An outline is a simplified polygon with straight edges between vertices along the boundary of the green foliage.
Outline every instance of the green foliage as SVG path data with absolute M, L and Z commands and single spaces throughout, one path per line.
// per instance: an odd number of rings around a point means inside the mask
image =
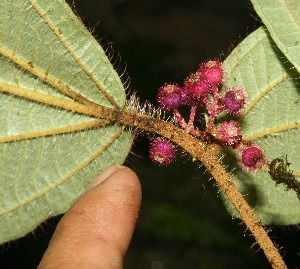
M 267 28 L 271 36 L 278 47 L 289 61 L 293 64 L 296 69 L 300 72 L 300 2 L 297 0 L 251 0 L 256 11 Z
M 299 153 L 300 138 L 299 133 L 300 122 L 299 103 L 300 96 L 299 87 L 296 80 L 299 75 L 273 42 L 265 28 L 260 28 L 249 36 L 239 45 L 234 50 L 224 63 L 228 76 L 225 87 L 232 86 L 244 86 L 248 92 L 251 100 L 247 109 L 239 120 L 241 125 L 244 139 L 258 144 L 265 150 L 269 160 L 287 155 L 292 169 L 299 179 L 300 158 Z M 247 173 L 238 167 L 233 160 L 228 170 L 237 169 L 232 174 L 236 184 L 254 210 L 261 222 L 265 224 L 278 224 L 283 225 L 300 223 L 300 204 L 296 194 L 293 190 L 286 191 L 283 185 L 276 185 L 267 172 Z M 237 216 L 232 207 L 228 207 L 231 214 Z
M 300 33 L 300 6 L 298 1 L 268 0 L 251 0 L 257 13 L 261 18 L 267 29 L 259 29 L 246 38 L 232 53 L 225 61 L 225 66 L 228 70 L 227 86 L 244 86 L 250 94 L 251 100 L 249 107 L 240 121 L 243 127 L 243 136 L 248 140 L 259 144 L 265 149 L 270 163 L 273 159 L 287 157 L 296 180 L 299 180 L 300 172 L 300 162 L 299 149 L 300 139 L 299 130 L 300 115 L 299 111 L 300 95 L 298 82 L 300 67 L 299 47 Z M 255 174 L 242 171 L 238 168 L 234 180 L 260 219 L 264 224 L 277 224 L 281 225 L 296 224 L 300 222 L 300 204 L 296 194 L 293 190 L 288 190 L 282 185 L 275 185 L 269 174 L 265 172 Z M 229 206 L 229 211 L 236 216 L 236 212 Z
M 95 176 L 113 162 L 122 163 L 128 154 L 132 141 L 132 136 L 121 127 L 116 125 L 105 126 L 105 122 L 93 116 L 92 109 L 94 103 L 109 107 L 125 107 L 125 91 L 120 79 L 100 46 L 63 0 L 2 0 L 0 4 L 0 122 L 0 186 L 0 243 L 25 235 L 50 216 L 65 212 Z M 254 6 L 268 29 L 259 29 L 243 41 L 223 63 L 229 76 L 225 86 L 245 86 L 251 98 L 250 104 L 240 120 L 245 139 L 259 144 L 265 149 L 269 159 L 288 157 L 291 169 L 299 180 L 300 157 L 298 153 L 300 120 L 299 107 L 299 88 L 296 80 L 299 76 L 295 69 L 299 71 L 299 4 L 295 1 L 277 1 L 252 0 Z M 276 185 L 267 172 L 253 174 L 241 170 L 234 159 L 230 162 L 227 158 L 229 169 L 237 168 L 234 172 L 234 181 L 252 206 L 263 224 L 294 224 L 300 222 L 300 204 L 293 190 L 286 191 L 282 185 Z M 183 234 L 183 240 L 190 240 L 190 232 Z M 204 223 L 195 223 L 193 217 L 189 222 L 196 227 Z M 167 215 L 167 210 L 162 207 L 160 212 L 162 216 Z M 173 212 L 176 218 L 183 212 Z M 230 209 L 231 214 L 235 214 L 234 210 Z M 165 230 L 164 235 L 169 236 Z
M 31 231 L 43 221 L 51 216 L 65 212 L 79 195 L 83 193 L 87 184 L 102 170 L 114 162 L 122 163 L 129 152 L 133 137 L 120 126 L 101 126 L 104 122 L 94 117 L 73 112 L 76 107 L 87 108 L 90 101 L 111 107 L 117 104 L 123 108 L 125 101 L 125 91 L 119 78 L 99 44 L 84 27 L 66 3 L 62 0 L 52 1 L 16 1 L 6 0 L 0 2 L 0 121 L 0 186 L 0 243 L 22 236 Z M 60 109 L 59 105 L 69 107 L 69 110 Z

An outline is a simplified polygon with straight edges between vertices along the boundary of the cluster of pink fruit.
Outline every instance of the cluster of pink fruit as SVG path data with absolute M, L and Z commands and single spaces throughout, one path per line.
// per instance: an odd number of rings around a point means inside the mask
M 225 74 L 221 62 L 217 61 L 209 61 L 201 64 L 196 72 L 192 73 L 185 79 L 182 87 L 177 84 L 164 84 L 158 91 L 158 103 L 161 109 L 173 113 L 176 121 L 185 131 L 208 142 L 212 142 L 231 147 L 239 152 L 241 165 L 244 169 L 253 171 L 260 170 L 266 162 L 266 157 L 262 149 L 258 146 L 252 143 L 247 142 L 242 139 L 241 128 L 236 120 L 224 121 L 215 127 L 215 119 L 221 113 L 226 113 L 233 117 L 239 117 L 249 101 L 249 96 L 245 89 L 241 87 L 228 88 L 222 96 L 219 96 L 219 89 L 225 80 Z M 161 166 L 168 165 L 174 161 L 176 153 L 175 147 L 171 142 L 159 137 L 150 140 L 150 158 Z M 195 117 L 197 108 L 204 108 L 207 110 L 209 117 L 205 126 L 205 130 L 201 131 L 194 126 Z M 181 114 L 179 110 L 183 106 L 190 106 L 190 116 L 187 122 Z

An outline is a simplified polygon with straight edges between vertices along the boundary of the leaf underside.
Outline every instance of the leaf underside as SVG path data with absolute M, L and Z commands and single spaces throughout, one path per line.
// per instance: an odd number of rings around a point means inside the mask
M 0 243 L 25 235 L 49 217 L 65 212 L 77 197 L 83 193 L 87 184 L 101 171 L 111 164 L 124 162 L 132 143 L 132 135 L 120 126 L 114 125 L 106 126 L 104 121 L 93 116 L 73 112 L 71 108 L 82 107 L 89 107 L 90 102 L 109 107 L 123 107 L 125 103 L 125 91 L 120 79 L 103 50 L 64 1 L 60 0 L 25 0 L 5 0 L 0 2 L 0 172 Z M 55 104 L 63 104 L 68 110 L 62 109 Z
M 125 91 L 120 79 L 100 46 L 63 0 L 5 0 L 0 2 L 0 166 L 0 198 L 0 243 L 15 239 L 28 233 L 47 218 L 65 212 L 77 197 L 82 194 L 87 184 L 102 170 L 114 162 L 123 163 L 129 151 L 132 143 L 132 135 L 120 126 L 112 125 L 87 113 L 76 113 L 78 107 L 87 109 L 97 103 L 109 107 L 125 107 Z M 266 29 L 260 28 L 248 37 L 233 51 L 224 64 L 228 77 L 225 87 L 244 86 L 250 94 L 251 100 L 248 108 L 238 121 L 243 127 L 243 135 L 246 140 L 255 142 L 265 149 L 269 160 L 279 157 L 283 158 L 287 157 L 292 169 L 298 180 L 300 173 L 300 158 L 298 152 L 300 141 L 299 130 L 300 115 L 299 111 L 300 97 L 298 81 L 299 75 L 295 68 L 299 71 L 299 4 L 295 1 L 270 1 L 252 0 L 257 11 L 268 28 L 269 34 Z M 286 191 L 284 186 L 275 184 L 267 172 L 249 173 L 241 170 L 229 153 L 224 161 L 233 176 L 233 180 L 248 201 L 263 224 L 295 224 L 300 222 L 300 204 L 293 190 Z M 237 216 L 235 210 L 229 206 L 230 213 Z M 282 20 L 271 13 L 275 10 Z
M 228 76 L 225 87 L 242 86 L 248 91 L 251 100 L 247 108 L 239 119 L 242 129 L 244 139 L 260 145 L 266 152 L 269 161 L 275 158 L 286 158 L 291 163 L 290 167 L 299 181 L 300 169 L 300 157 L 299 153 L 300 137 L 299 133 L 300 121 L 299 105 L 300 103 L 299 74 L 277 47 L 265 29 L 261 28 L 250 35 L 238 45 L 224 63 L 224 66 Z M 238 188 L 245 196 L 255 213 L 263 224 L 272 224 L 283 225 L 296 224 L 300 222 L 300 203 L 295 192 L 291 190 L 287 191 L 282 184 L 276 186 L 275 183 L 267 172 L 248 173 L 239 168 L 233 158 L 228 155 L 223 159 L 232 175 L 234 181 Z M 229 212 L 238 218 L 236 211 L 229 205 Z
M 300 0 L 250 0 L 253 4 L 255 10 L 260 17 L 267 28 L 273 40 L 285 56 L 293 65 L 300 73 Z

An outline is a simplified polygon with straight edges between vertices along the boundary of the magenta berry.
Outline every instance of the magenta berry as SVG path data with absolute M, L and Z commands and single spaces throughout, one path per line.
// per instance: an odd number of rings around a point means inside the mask
M 255 145 L 252 145 L 243 150 L 242 155 L 242 163 L 248 170 L 252 170 L 252 171 L 261 169 L 262 167 L 266 162 L 266 157 L 263 151 L 259 147 Z
M 187 99 L 192 102 L 196 100 L 198 101 L 202 99 L 201 98 L 211 92 L 211 88 L 209 84 L 204 80 L 202 80 L 199 73 L 197 72 L 193 73 L 192 73 L 185 79 L 184 83 L 184 87 L 186 91 Z
M 230 122 L 224 121 L 221 125 L 216 134 L 216 139 L 218 139 L 222 144 L 230 146 L 233 146 L 241 142 L 242 138 L 241 132 L 241 128 L 239 126 L 237 122 L 233 121 L 228 121 Z
M 155 138 L 151 140 L 150 147 L 150 153 L 149 155 L 153 162 L 154 162 L 161 166 L 166 166 L 173 162 L 175 159 L 176 150 L 174 145 L 170 142 L 161 138 Z
M 222 66 L 221 62 L 217 61 L 209 61 L 206 63 L 204 63 L 200 65 L 198 72 L 200 75 L 201 79 L 206 81 L 209 85 L 213 86 L 217 86 L 224 82 L 224 79 L 225 75 Z
M 243 168 L 249 171 L 253 171 L 261 169 L 266 163 L 266 156 L 262 149 L 255 145 L 248 143 L 242 139 L 241 128 L 237 122 L 233 120 L 229 121 L 224 121 L 217 127 L 215 127 L 215 122 L 218 115 L 224 111 L 233 116 L 239 116 L 244 109 L 249 100 L 249 96 L 245 89 L 241 87 L 233 87 L 228 89 L 221 99 L 219 95 L 219 89 L 225 78 L 225 74 L 221 61 L 209 61 L 200 65 L 197 71 L 190 74 L 184 81 L 183 88 L 176 84 L 165 84 L 158 90 L 158 103 L 163 110 L 172 112 L 177 124 L 183 128 L 188 133 L 192 134 L 193 136 L 202 138 L 210 142 L 216 142 L 240 152 L 242 154 L 240 163 Z M 150 146 L 150 157 L 153 161 L 161 166 L 166 166 L 174 161 L 176 152 L 175 147 L 172 143 L 162 138 L 151 139 Z M 197 114 L 199 108 L 205 108 L 207 113 L 206 125 L 202 132 L 194 124 Z M 190 115 L 188 120 L 180 114 L 180 106 L 190 106 Z
M 226 91 L 222 101 L 226 112 L 233 115 L 240 115 L 249 99 L 249 95 L 248 94 L 244 88 L 239 87 L 237 88 L 231 88 Z
M 178 107 L 183 104 L 184 99 L 183 94 L 184 96 L 184 92 L 182 88 L 176 84 L 167 84 L 167 83 L 158 90 L 158 102 L 160 106 L 164 109 L 168 111 Z

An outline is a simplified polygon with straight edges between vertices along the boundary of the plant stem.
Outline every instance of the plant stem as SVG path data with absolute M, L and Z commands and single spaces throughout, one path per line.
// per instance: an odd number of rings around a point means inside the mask
M 218 89 L 219 88 L 215 87 L 213 89 L 213 99 L 212 104 L 210 101 L 208 97 L 209 96 L 205 96 L 203 100 L 208 110 L 209 114 L 209 120 L 208 122 L 205 130 L 206 134 L 211 134 L 214 124 L 214 122 L 218 112 L 219 94 Z
M 136 127 L 145 131 L 155 133 L 164 137 L 176 144 L 180 146 L 189 153 L 192 157 L 201 161 L 217 182 L 219 186 L 224 192 L 233 205 L 248 228 L 251 232 L 262 249 L 273 268 L 283 269 L 287 267 L 284 262 L 277 249 L 256 217 L 251 208 L 238 190 L 221 164 L 218 157 L 221 149 L 220 145 L 206 143 L 199 138 L 187 133 L 185 130 L 170 123 L 147 115 L 136 113 L 138 112 L 119 108 L 114 109 L 102 106 L 98 104 L 91 102 L 87 105 L 66 101 L 61 102 L 56 98 L 52 97 L 47 99 L 44 94 L 40 94 L 34 97 L 33 95 L 24 96 L 20 94 L 20 91 L 16 91 L 17 95 L 36 101 L 50 105 L 54 105 L 63 109 L 83 114 L 92 116 L 127 126 Z
M 178 110 L 179 109 L 174 109 L 174 115 L 178 124 L 184 129 L 186 133 L 189 133 L 197 137 L 201 136 L 201 131 L 194 127 L 194 120 L 196 112 L 197 107 L 195 106 L 191 107 L 190 116 L 188 123 L 187 124 L 184 118 L 183 118 Z
M 221 149 L 217 144 L 209 144 L 187 133 L 182 129 L 172 124 L 156 118 L 123 109 L 124 110 L 115 110 L 102 107 L 101 112 L 99 116 L 127 126 L 136 127 L 140 129 L 160 135 L 168 139 L 174 143 L 180 146 L 189 153 L 194 158 L 199 159 L 215 179 L 220 187 L 224 192 L 235 208 L 244 222 L 255 238 L 255 239 L 262 249 L 273 268 L 287 268 L 279 252 L 258 220 L 253 211 L 236 187 L 219 161 L 218 155 Z

